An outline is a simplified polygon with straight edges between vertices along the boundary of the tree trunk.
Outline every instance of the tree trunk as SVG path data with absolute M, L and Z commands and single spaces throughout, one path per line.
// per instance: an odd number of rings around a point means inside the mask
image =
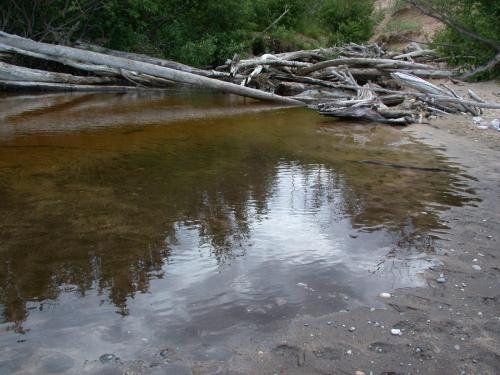
M 62 83 L 69 84 L 80 84 L 87 85 L 98 84 L 115 83 L 119 80 L 113 78 L 105 77 L 90 77 L 76 76 L 69 74 L 52 72 L 22 67 L 0 62 L 0 80 L 15 81 L 42 82 Z
M 300 74 L 306 75 L 316 71 L 330 67 L 345 65 L 354 66 L 361 66 L 392 69 L 398 68 L 411 69 L 418 69 L 435 70 L 435 67 L 425 64 L 402 61 L 396 61 L 391 59 L 365 58 L 338 58 L 333 60 L 323 61 L 306 68 L 301 69 Z
M 230 74 L 226 72 L 221 72 L 213 70 L 207 70 L 195 68 L 184 64 L 169 60 L 152 57 L 145 55 L 114 50 L 91 44 L 80 42 L 74 44 L 77 48 L 123 58 L 165 67 L 198 75 L 211 78 L 228 79 L 230 78 Z
M 74 48 L 37 42 L 27 39 L 0 32 L 0 43 L 28 51 L 67 59 L 80 61 L 86 63 L 109 66 L 113 68 L 129 70 L 158 77 L 177 82 L 184 83 L 221 92 L 229 93 L 254 99 L 267 101 L 271 101 L 292 106 L 306 106 L 303 102 L 254 89 L 189 73 L 155 65 L 136 61 L 119 57 L 106 55 L 94 52 L 81 50 Z
M 118 93 L 122 93 L 141 90 L 146 90 L 150 91 L 155 89 L 130 86 L 107 86 L 91 85 L 69 84 L 62 83 L 42 82 L 16 81 L 0 80 L 0 89 L 7 91 L 17 91 L 30 92 L 28 91 L 57 92 L 71 91 L 80 92 L 95 92 Z

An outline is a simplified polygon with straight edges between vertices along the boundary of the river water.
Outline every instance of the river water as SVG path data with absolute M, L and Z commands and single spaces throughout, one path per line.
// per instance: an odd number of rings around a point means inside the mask
M 363 124 L 349 124 L 322 117 L 310 110 L 278 108 L 233 97 L 188 92 L 136 94 L 67 94 L 0 96 L 0 374 L 92 373 L 121 374 L 134 366 L 142 373 L 187 373 L 192 363 L 203 361 L 225 362 L 233 356 L 232 339 L 270 331 L 301 314 L 318 315 L 359 306 L 381 306 L 377 294 L 401 287 L 422 285 L 421 271 L 432 264 L 433 241 L 446 227 L 438 220 L 441 211 L 470 202 L 470 193 L 458 180 L 459 170 L 435 152 L 392 127 Z

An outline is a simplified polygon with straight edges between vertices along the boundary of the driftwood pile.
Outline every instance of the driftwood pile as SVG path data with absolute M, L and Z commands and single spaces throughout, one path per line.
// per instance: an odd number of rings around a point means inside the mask
M 63 90 L 116 92 L 121 91 L 161 89 L 185 84 L 265 101 L 273 101 L 284 105 L 299 106 L 308 106 L 327 116 L 362 119 L 379 122 L 402 125 L 421 121 L 428 116 L 460 112 L 478 115 L 482 108 L 500 108 L 498 104 L 486 103 L 473 92 L 469 92 L 470 99 L 461 98 L 453 89 L 444 84 L 437 86 L 424 79 L 429 78 L 447 78 L 453 80 L 458 76 L 458 71 L 445 69 L 435 51 L 421 49 L 417 44 L 409 45 L 404 53 L 389 51 L 376 44 L 366 45 L 349 44 L 342 47 L 264 55 L 258 58 L 240 59 L 236 56 L 224 65 L 212 70 L 200 69 L 172 61 L 136 54 L 111 50 L 83 43 L 70 47 L 42 43 L 0 32 L 0 90 L 27 90 L 59 91 Z M 35 69 L 31 66 L 37 63 L 45 69 Z

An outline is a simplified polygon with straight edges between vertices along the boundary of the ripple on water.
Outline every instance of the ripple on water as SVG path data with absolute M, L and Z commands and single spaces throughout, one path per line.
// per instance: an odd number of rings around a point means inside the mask
M 0 273 L 0 312 L 8 329 L 0 338 L 0 345 L 11 354 L 0 354 L 0 363 L 13 374 L 26 373 L 35 362 L 46 373 L 78 373 L 84 363 L 114 369 L 103 362 L 142 360 L 148 356 L 162 359 L 161 348 L 183 347 L 186 358 L 204 357 L 217 361 L 230 360 L 232 353 L 222 343 L 239 334 L 271 329 L 273 323 L 302 314 L 317 315 L 361 304 L 375 306 L 379 292 L 423 283 L 417 274 L 430 263 L 418 254 L 433 252 L 433 233 L 444 228 L 438 214 L 452 206 L 467 204 L 473 198 L 458 170 L 432 151 L 390 127 L 342 124 L 318 117 L 314 112 L 301 109 L 256 112 L 270 108 L 230 97 L 174 96 L 94 95 L 33 96 L 0 104 L 0 196 L 0 263 L 5 271 Z M 199 348 L 199 343 L 218 339 L 220 345 Z M 39 349 L 58 350 L 58 356 L 40 354 Z M 315 353 L 319 356 L 337 356 L 328 349 Z M 155 371 L 174 364 L 160 363 Z M 26 342 L 16 342 L 23 332 Z

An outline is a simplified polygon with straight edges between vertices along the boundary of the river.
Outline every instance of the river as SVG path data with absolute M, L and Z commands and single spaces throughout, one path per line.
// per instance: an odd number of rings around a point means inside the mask
M 432 265 L 433 240 L 446 228 L 438 217 L 447 208 L 473 203 L 471 193 L 459 180 L 460 170 L 447 159 L 393 127 L 365 124 L 350 124 L 322 117 L 308 109 L 285 109 L 234 97 L 185 91 L 181 93 L 20 95 L 0 97 L 0 374 L 71 374 L 158 373 L 187 374 L 196 362 L 224 363 L 233 359 L 237 339 L 271 331 L 297 315 L 316 315 L 363 306 L 382 307 L 377 294 L 402 287 L 423 285 L 422 271 Z

